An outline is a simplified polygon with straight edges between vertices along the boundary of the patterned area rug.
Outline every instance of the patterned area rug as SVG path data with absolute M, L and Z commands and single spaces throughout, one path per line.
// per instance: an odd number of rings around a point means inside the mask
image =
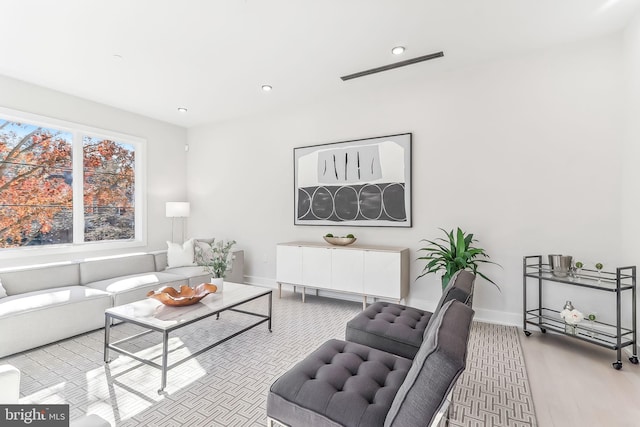
M 326 340 L 332 338 L 344 338 L 345 323 L 362 309 L 359 303 L 330 299 L 308 295 L 306 304 L 301 303 L 299 294 L 285 292 L 281 300 L 274 296 L 273 332 L 269 333 L 265 324 L 250 330 L 170 370 L 167 387 L 162 395 L 157 392 L 160 385 L 160 371 L 124 356 L 113 355 L 113 361 L 106 366 L 103 362 L 103 331 L 96 331 L 0 360 L 14 365 L 22 370 L 21 403 L 69 403 L 72 419 L 91 413 L 99 415 L 115 426 L 266 426 L 266 396 L 271 383 L 279 376 Z M 451 426 L 536 426 L 530 390 L 516 328 L 474 323 L 472 331 L 467 368 L 454 391 L 454 405 L 451 412 Z M 224 312 L 219 320 L 212 318 L 179 330 L 170 340 L 170 362 L 196 351 L 208 343 L 241 329 L 255 319 L 239 313 Z M 146 357 L 160 353 L 160 334 L 149 334 L 129 344 L 128 350 Z M 111 328 L 112 340 L 120 339 L 142 331 L 137 326 L 122 324 Z M 243 308 L 266 313 L 266 298 L 246 304 Z
M 531 392 L 522 350 L 519 339 L 518 329 L 514 327 L 475 322 L 472 326 L 468 349 L 467 366 L 454 388 L 453 403 L 450 413 L 450 426 L 508 426 L 516 427 L 537 425 Z

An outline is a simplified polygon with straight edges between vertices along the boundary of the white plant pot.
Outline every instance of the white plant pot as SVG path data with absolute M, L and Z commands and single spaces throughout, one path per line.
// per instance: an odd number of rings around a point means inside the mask
M 213 276 L 209 282 L 217 286 L 217 290 L 216 293 L 219 293 L 223 291 L 224 279 L 225 278 L 215 278 Z

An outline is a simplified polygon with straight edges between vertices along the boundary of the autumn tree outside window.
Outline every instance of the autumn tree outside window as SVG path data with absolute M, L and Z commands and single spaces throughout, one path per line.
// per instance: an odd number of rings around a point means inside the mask
M 0 116 L 0 251 L 4 249 L 51 245 L 79 244 L 89 242 L 133 241 L 141 235 L 139 228 L 141 210 L 136 205 L 136 199 L 140 201 L 139 185 L 136 181 L 136 158 L 139 153 L 136 143 L 107 135 L 101 132 L 90 132 L 80 129 L 50 126 Z
M 135 156 L 135 148 L 131 145 L 105 139 L 85 136 L 83 140 L 84 186 L 84 205 L 85 241 L 120 240 L 133 239 L 135 235 L 134 229 L 135 223 L 134 212 L 135 176 L 134 172 Z

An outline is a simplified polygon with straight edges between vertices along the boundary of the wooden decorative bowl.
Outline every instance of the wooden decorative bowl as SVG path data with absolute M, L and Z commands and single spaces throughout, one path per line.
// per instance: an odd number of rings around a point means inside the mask
M 157 299 L 165 305 L 172 306 L 188 306 L 196 303 L 209 294 L 217 292 L 217 286 L 209 283 L 203 283 L 194 288 L 192 288 L 186 285 L 182 285 L 179 291 L 170 286 L 163 287 L 156 291 L 150 291 L 147 293 L 147 297 Z

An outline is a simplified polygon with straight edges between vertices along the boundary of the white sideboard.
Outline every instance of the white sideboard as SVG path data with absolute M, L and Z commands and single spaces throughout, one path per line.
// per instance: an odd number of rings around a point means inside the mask
M 335 246 L 323 243 L 299 242 L 290 242 L 277 244 L 276 278 L 281 296 L 282 283 L 302 287 L 302 300 L 305 300 L 306 287 L 316 289 L 359 294 L 363 296 L 363 306 L 366 307 L 367 296 L 376 297 L 399 301 L 407 296 L 409 289 L 409 248 L 354 245 L 346 246 Z

